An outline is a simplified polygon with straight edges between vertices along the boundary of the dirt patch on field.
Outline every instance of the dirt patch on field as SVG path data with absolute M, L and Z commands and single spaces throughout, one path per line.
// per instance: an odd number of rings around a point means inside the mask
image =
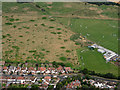
M 107 16 L 101 15 L 99 16 L 103 18 L 109 18 Z
M 98 10 L 97 13 L 100 14 L 104 11 L 101 10 Z
M 64 6 L 64 7 L 69 8 L 73 7 L 72 6 L 68 4 L 67 4 L 65 5 Z
M 48 4 L 52 4 L 54 2 L 45 2 Z
M 91 10 L 97 10 L 97 8 L 93 7 L 88 8 Z
M 16 7 L 12 7 L 11 10 L 17 10 L 18 8 L 18 6 L 14 6 Z
M 52 8 L 52 6 L 47 6 L 48 8 Z
M 34 15 L 32 14 L 37 14 L 39 12 L 35 11 L 29 11 L 26 13 L 30 14 Z
M 27 8 L 24 8 L 22 9 L 26 11 L 29 10 L 28 6 Z

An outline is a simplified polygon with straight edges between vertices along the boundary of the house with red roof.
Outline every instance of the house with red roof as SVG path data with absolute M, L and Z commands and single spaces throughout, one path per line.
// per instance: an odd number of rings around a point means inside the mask
M 65 72 L 62 66 L 59 66 L 57 69 L 57 71 L 63 73 L 61 74 L 65 73 Z
M 8 67 L 4 66 L 3 69 L 4 72 L 8 72 Z
M 66 73 L 70 73 L 74 71 L 70 68 L 72 67 L 64 67 Z
M 27 67 L 23 67 L 22 69 L 21 67 L 21 70 L 23 73 L 27 71 Z
M 33 73 L 31 74 L 35 74 L 36 73 L 36 69 L 33 67 L 30 67 L 28 70 L 31 72 Z
M 51 82 L 51 77 L 49 76 L 45 76 L 43 80 L 42 78 L 43 82 L 44 82 L 48 84 L 49 84 L 50 80 Z
M 17 67 L 15 71 L 15 73 L 20 72 L 21 71 L 21 67 Z
M 81 87 L 81 82 L 78 80 L 74 80 L 76 81 L 73 81 L 65 87 L 68 89 L 69 88 L 74 89 L 78 87 Z
M 38 68 L 42 74 L 43 73 L 47 70 L 46 69 L 45 67 L 40 67 Z
M 51 67 L 47 69 L 49 70 L 51 74 L 55 74 L 56 69 L 54 67 Z
M 25 82 L 25 78 L 20 76 L 21 77 L 17 77 L 17 81 L 21 83 L 24 83 Z

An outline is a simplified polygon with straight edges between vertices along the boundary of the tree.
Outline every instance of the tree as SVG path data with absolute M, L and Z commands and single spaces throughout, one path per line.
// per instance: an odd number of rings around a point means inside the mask
M 82 89 L 87 89 L 90 88 L 86 85 L 82 85 Z
M 53 90 L 54 86 L 53 85 L 49 85 L 47 90 Z
M 91 77 L 87 74 L 86 73 L 85 77 L 88 81 Z
M 88 74 L 88 69 L 84 68 L 82 71 L 83 74 Z
M 19 75 L 19 72 L 17 72 L 17 75 Z
M 11 71 L 10 74 L 11 76 L 13 73 L 13 71 Z
M 33 87 L 31 88 L 38 88 L 38 85 L 34 84 L 30 85 Z
M 5 71 L 3 71 L 3 74 L 5 74 Z

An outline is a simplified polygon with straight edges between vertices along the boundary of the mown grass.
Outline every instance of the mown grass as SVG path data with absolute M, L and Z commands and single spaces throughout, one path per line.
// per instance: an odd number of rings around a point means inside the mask
M 83 70 L 83 68 L 87 68 L 89 70 L 96 71 L 94 72 L 101 73 L 113 73 L 114 75 L 118 75 L 118 67 L 108 62 L 107 64 L 105 59 L 104 59 L 102 54 L 98 52 L 96 51 L 98 50 L 91 51 L 93 50 L 89 50 L 88 48 L 82 48 L 77 50 L 78 59 L 80 63 L 80 66 Z
M 118 39 L 117 41 L 118 35 L 118 21 L 110 20 L 102 20 L 86 19 L 71 19 L 71 24 L 70 26 L 72 31 L 77 33 L 81 33 L 83 36 L 92 41 L 95 42 L 100 45 L 104 47 L 114 51 L 117 52 L 118 50 Z
M 92 17 L 94 16 L 99 17 L 99 15 L 103 15 L 114 18 L 117 18 L 118 17 L 117 13 L 118 15 L 118 7 L 114 6 L 110 5 L 112 6 L 103 5 L 99 6 L 95 5 L 97 6 L 87 3 L 87 4 L 83 2 L 77 3 L 73 2 L 75 3 L 68 2 L 70 3 L 66 2 L 54 2 L 51 4 L 47 4 L 46 2 L 42 2 L 28 3 L 22 3 L 10 2 L 12 3 L 8 2 L 4 2 L 2 3 L 3 11 L 3 12 L 10 13 L 27 13 L 29 11 L 37 11 L 38 14 L 47 15 L 72 15 L 87 16 Z M 96 8 L 96 10 L 92 10 L 88 9 L 91 7 Z M 102 12 L 100 13 L 97 12 L 99 11 L 102 10 Z M 28 8 L 28 10 L 23 10 L 26 8 Z M 51 6 L 51 8 L 48 8 L 48 6 Z M 11 9 L 12 7 L 13 9 L 13 10 Z M 45 17 L 44 19 L 46 19 Z M 111 9 L 108 9 L 109 8 Z

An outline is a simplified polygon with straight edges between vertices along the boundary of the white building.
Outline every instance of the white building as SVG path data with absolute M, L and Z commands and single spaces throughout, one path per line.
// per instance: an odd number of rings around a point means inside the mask
M 105 50 L 101 49 L 96 50 L 101 53 L 105 53 Z

